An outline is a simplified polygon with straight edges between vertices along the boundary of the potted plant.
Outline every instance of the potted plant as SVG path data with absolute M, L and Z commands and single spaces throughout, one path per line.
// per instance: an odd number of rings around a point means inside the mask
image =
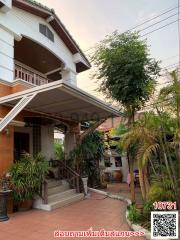
M 46 159 L 40 154 L 39 154 L 35 157 L 33 157 L 29 155 L 26 155 L 21 159 L 17 162 L 13 164 L 10 170 L 11 178 L 11 184 L 13 191 L 13 197 L 14 201 L 17 205 L 19 211 L 23 211 L 28 210 L 32 208 L 33 200 L 33 199 L 36 194 L 40 194 L 41 186 L 46 174 L 47 174 L 48 170 L 48 163 Z
M 0 179 L 0 222 L 5 221 L 6 221 L 10 218 L 7 215 L 7 208 L 8 198 L 11 191 L 9 188 L 9 176 L 7 175 L 3 175 Z
M 88 191 L 88 176 L 85 166 L 85 162 L 83 162 L 82 167 L 83 165 L 82 170 L 81 179 L 82 179 L 84 191 L 85 197 L 87 195 Z

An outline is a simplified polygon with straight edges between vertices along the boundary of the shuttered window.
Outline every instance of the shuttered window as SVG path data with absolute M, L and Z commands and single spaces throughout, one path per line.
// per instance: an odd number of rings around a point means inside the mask
M 45 25 L 41 24 L 39 24 L 39 29 L 40 33 L 41 33 L 45 36 L 50 40 L 53 42 L 54 42 L 54 35 L 50 29 Z

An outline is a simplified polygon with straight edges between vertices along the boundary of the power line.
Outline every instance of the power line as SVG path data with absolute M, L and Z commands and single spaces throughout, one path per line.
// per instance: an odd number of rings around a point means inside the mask
M 174 7 L 168 10 L 169 11 L 165 10 L 166 11 L 162 13 L 150 19 L 149 19 L 138 25 L 125 31 L 124 33 L 130 31 L 132 31 L 134 29 L 138 28 L 138 27 L 143 25 L 146 24 L 146 23 L 151 21 L 157 18 L 162 16 L 163 15 L 167 14 L 167 13 L 172 11 L 178 8 L 178 6 Z M 86 52 L 87 52 L 95 48 L 97 46 L 93 46 L 89 48 L 85 50 L 83 51 Z M 160 21 L 158 22 L 164 21 L 173 16 L 172 14 L 171 16 L 166 19 Z M 155 25 L 158 23 L 154 23 L 153 25 L 152 23 L 151 27 Z M 174 13 L 174 16 L 178 14 L 177 12 L 175 15 Z M 150 26 L 148 27 L 146 28 L 149 28 Z M 146 29 L 145 27 L 144 31 Z M 142 31 L 144 30 L 139 30 Z
M 145 30 L 158 24 L 169 19 L 170 18 L 174 17 L 174 16 L 178 15 L 178 11 L 177 13 L 171 15 L 166 18 L 163 19 L 159 21 L 144 28 L 139 30 L 138 32 L 141 32 Z
M 175 23 L 179 21 L 180 20 L 177 20 L 173 21 L 162 26 L 153 30 L 142 35 L 139 36 L 142 37 L 143 37 L 147 35 L 151 34 L 164 28 Z M 84 51 L 85 52 L 92 50 L 90 49 L 94 49 L 97 47 L 95 46 L 92 47 Z M 140 32 L 145 30 L 150 27 L 150 26 L 148 27 L 143 29 L 138 32 Z M 158 22 L 159 23 L 165 21 L 166 19 L 162 20 Z M 154 23 L 153 25 L 152 23 L 151 27 L 157 24 L 157 23 Z M 176 14 L 174 16 L 178 14 L 176 12 Z
M 157 15 L 154 17 L 150 19 L 146 20 L 142 23 L 133 27 L 128 30 L 129 31 L 133 30 L 151 21 L 157 18 L 159 18 L 159 17 L 164 15 L 167 14 L 167 13 L 172 11 L 178 8 L 177 6 L 175 7 L 174 7 L 166 11 L 165 9 L 164 11 L 166 12 L 164 12 L 161 14 Z
M 168 60 L 179 56 L 179 54 L 175 55 L 174 55 L 164 59 L 163 59 L 159 61 L 163 62 Z
M 168 26 L 177 22 L 179 21 L 177 20 L 174 21 L 169 23 L 158 28 L 154 30 L 144 34 L 139 37 L 143 37 L 157 31 Z
M 163 67 L 162 69 L 165 69 L 178 64 L 180 62 L 175 62 L 177 63 L 173 63 L 169 65 Z

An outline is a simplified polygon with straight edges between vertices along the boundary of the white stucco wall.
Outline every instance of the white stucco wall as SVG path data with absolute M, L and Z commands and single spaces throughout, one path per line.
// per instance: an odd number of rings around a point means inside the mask
M 50 159 L 55 157 L 54 150 L 54 127 L 52 126 L 41 126 L 41 153 L 48 159 L 46 160 L 50 160 Z
M 44 19 L 29 13 L 17 8 L 13 7 L 9 12 L 5 13 L 0 12 L 0 40 L 3 38 L 4 42 L 0 41 L 0 49 L 4 48 L 5 54 L 9 56 L 10 54 L 10 58 L 8 59 L 3 56 L 3 60 L 0 62 L 4 61 L 7 67 L 3 66 L 0 70 L 0 78 L 7 81 L 12 82 L 13 78 L 12 73 L 12 63 L 13 53 L 12 49 L 14 40 L 14 38 L 20 40 L 19 36 L 25 36 L 40 44 L 46 48 L 59 58 L 63 62 L 66 69 L 72 73 L 67 77 L 72 77 L 72 83 L 76 84 L 76 74 L 73 73 L 76 72 L 76 66 L 74 62 L 75 61 L 73 55 L 56 33 L 53 29 Z M 39 23 L 47 25 L 54 35 L 54 42 L 53 42 L 39 32 Z M 4 44 L 9 44 L 7 48 L 2 45 Z M 2 55 L 0 55 L 0 59 L 2 59 Z M 12 33 L 8 33 L 8 31 L 11 32 Z M 1 29 L 4 28 L 5 30 Z M 5 62 L 4 59 L 5 58 Z
M 116 167 L 115 164 L 115 160 L 114 156 L 111 156 L 110 159 L 111 165 L 112 163 L 111 167 L 106 167 L 106 171 L 105 169 L 106 172 L 111 172 L 115 170 L 121 170 L 123 176 L 122 180 L 123 182 L 127 182 L 127 177 L 129 170 L 127 157 L 125 156 L 121 156 L 122 166 L 120 167 Z
M 0 29 L 0 79 L 7 81 L 13 81 L 14 75 L 14 37 L 12 34 L 1 28 Z

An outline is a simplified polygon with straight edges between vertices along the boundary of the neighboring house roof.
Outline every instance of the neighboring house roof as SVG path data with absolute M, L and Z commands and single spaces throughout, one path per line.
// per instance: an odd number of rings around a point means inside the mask
M 117 128 L 120 124 L 121 123 L 125 122 L 124 121 L 124 118 L 122 117 L 117 117 L 113 118 L 109 118 L 103 123 L 98 127 L 98 130 L 103 132 L 107 132 L 109 131 L 113 128 Z
M 127 124 L 127 118 L 122 114 L 123 115 L 119 117 L 115 117 L 109 118 L 103 123 L 98 127 L 98 130 L 104 132 L 108 132 L 113 128 L 118 128 L 120 124 Z M 144 112 L 137 112 L 135 116 L 135 120 L 139 120 L 140 119 L 144 116 Z
M 80 53 L 80 54 L 86 63 L 87 66 L 85 68 L 85 64 L 84 66 L 79 66 L 77 67 L 82 68 L 84 67 L 84 70 L 89 69 L 91 66 L 90 62 L 88 60 L 78 45 L 70 34 L 69 32 L 59 18 L 55 13 L 54 9 L 51 9 L 41 4 L 36 1 L 32 0 L 12 0 L 12 4 L 16 7 L 23 10 L 40 17 L 47 19 L 52 16 L 52 18 L 50 22 L 49 23 L 59 36 L 71 52 L 73 54 Z

